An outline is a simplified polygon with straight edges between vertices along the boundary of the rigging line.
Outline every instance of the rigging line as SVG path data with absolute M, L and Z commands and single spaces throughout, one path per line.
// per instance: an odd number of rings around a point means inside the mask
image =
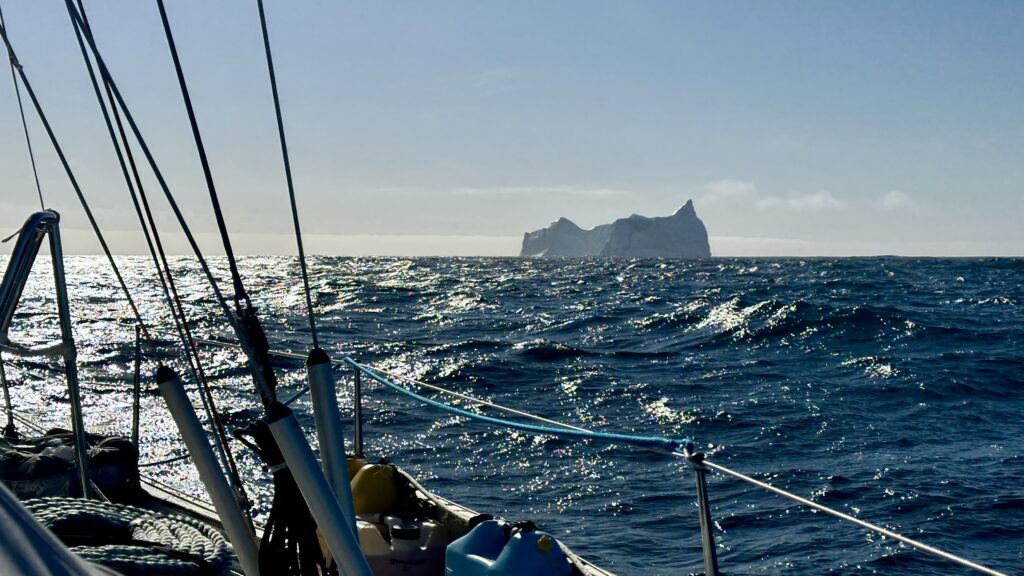
M 17 70 L 42 124 L 80 202 L 98 240 L 110 264 L 121 289 L 125 295 L 136 321 L 148 338 L 148 330 L 115 261 L 103 234 L 99 227 L 77 180 L 49 122 L 46 117 L 23 68 L 19 66 Z M 5 26 L 0 25 L 0 34 L 13 61 L 17 59 L 13 48 L 9 40 Z
M 975 570 L 991 576 L 1006 576 L 1005 574 L 970 561 L 961 557 L 899 534 L 875 524 L 870 523 L 817 503 L 723 466 L 704 459 L 703 464 L 722 473 L 726 474 L 804 505 L 896 540 L 922 551 Z
M 244 300 L 248 308 L 253 307 L 242 283 L 226 226 L 205 148 L 202 140 L 193 106 L 187 86 L 163 1 L 157 0 L 157 3 L 181 92 L 184 102 L 209 193 L 219 231 L 229 265 L 235 292 L 234 299 L 236 306 L 240 310 L 240 301 Z
M 906 537 L 877 525 L 859 519 L 822 505 L 779 488 L 705 459 L 703 464 L 722 473 L 736 478 L 804 505 L 891 538 L 925 552 L 992 576 L 1006 576 L 1004 574 L 916 540 Z M 572 430 L 588 432 L 587 429 L 551 420 L 535 415 L 499 405 L 480 399 L 465 395 L 407 377 L 374 368 L 380 374 L 392 375 L 424 387 L 529 418 Z M 349 364 L 360 369 L 372 378 L 367 366 L 350 361 Z M 672 450 L 673 456 L 685 459 L 685 455 Z
M 206 278 L 215 296 L 215 300 L 224 314 L 227 321 L 237 333 L 241 328 L 238 320 L 231 311 L 215 277 L 194 236 L 157 163 L 123 97 L 108 70 L 91 33 L 85 28 L 84 35 L 103 78 L 108 84 L 125 118 L 155 177 L 190 247 L 195 255 Z M 72 0 L 65 0 L 77 25 L 81 28 L 84 24 L 72 5 Z M 250 365 L 258 369 L 250 357 Z
M 158 262 L 150 232 L 139 205 L 139 200 L 131 180 L 128 176 L 124 161 L 124 156 L 113 135 L 106 109 L 101 98 L 97 96 L 120 165 L 138 218 L 166 300 L 171 311 L 179 336 L 182 336 L 180 322 L 170 295 L 163 271 Z M 110 107 L 117 124 L 122 143 L 140 193 L 145 201 L 145 194 L 139 173 L 116 106 L 113 101 L 108 82 L 104 82 Z M 76 36 L 83 53 L 84 60 L 95 90 L 96 84 L 92 66 L 85 51 L 80 32 L 72 19 L 72 23 L 75 28 Z M 198 382 L 199 378 L 183 336 L 182 343 L 185 348 L 186 356 L 189 360 L 189 368 L 194 379 Z M 82 1 L 78 2 L 85 28 L 90 29 Z M 154 229 L 154 234 L 159 244 L 159 235 L 151 218 L 150 223 Z M 168 275 L 172 282 L 174 277 Z
M 535 434 L 594 440 L 643 447 L 661 448 L 671 452 L 688 443 L 689 439 L 676 439 L 660 437 L 572 429 L 522 423 L 474 413 L 431 399 L 416 393 L 385 378 L 373 370 L 362 366 L 347 356 L 343 361 L 379 383 L 397 392 L 441 410 L 476 421 Z
M 265 14 L 263 0 L 257 0 L 270 81 L 273 97 L 289 196 L 296 239 L 310 329 L 314 348 L 319 348 L 319 344 L 311 293 L 309 278 L 301 231 L 290 163 L 282 115 Z
M 110 90 L 110 84 L 104 78 L 104 84 L 135 179 L 139 192 L 143 196 L 150 225 L 159 244 L 161 256 L 167 271 L 167 276 L 174 294 L 173 302 L 155 253 L 153 244 L 139 205 L 139 200 L 125 164 L 125 160 L 117 141 L 92 68 L 82 37 L 82 32 L 75 24 L 75 18 L 71 17 L 72 22 L 92 84 L 115 150 L 138 217 L 143 230 L 178 332 L 188 360 L 189 369 L 200 387 L 200 395 L 207 417 L 213 424 L 218 437 L 217 448 L 221 459 L 226 466 L 239 497 L 245 504 L 249 501 L 230 447 L 229 441 L 210 389 L 208 379 L 203 368 L 199 353 L 192 338 L 183 307 L 175 286 L 151 211 L 145 197 L 145 193 L 134 158 Z M 92 34 L 82 0 L 78 1 L 84 31 Z
M 1007 576 L 1002 573 L 909 538 L 900 535 L 881 527 L 842 513 L 743 474 L 732 470 L 727 467 L 710 461 L 705 458 L 702 463 L 708 467 L 812 508 L 892 538 L 923 551 L 993 576 Z M 371 376 L 371 371 L 399 378 L 432 390 L 554 426 L 582 432 L 590 432 L 585 428 L 560 422 L 460 393 L 392 372 L 362 364 L 347 357 L 340 360 L 332 360 L 332 364 L 351 366 Z M 640 448 L 665 454 L 685 460 L 686 456 L 678 451 L 671 451 L 641 445 Z M 284 351 L 270 351 L 272 355 L 299 360 L 306 359 L 302 355 Z M 233 343 L 210 340 L 199 340 L 204 344 L 226 347 L 237 347 Z M 299 396 L 304 390 L 295 395 Z
M 257 394 L 266 410 L 276 399 L 276 389 L 277 379 L 267 356 L 269 345 L 265 332 L 260 323 L 256 310 L 244 288 L 234 256 L 207 158 L 195 115 L 170 27 L 163 1 L 157 0 L 158 6 L 182 95 L 186 106 L 195 142 L 200 156 L 201 162 L 230 269 L 235 292 L 233 296 L 237 318 L 227 311 L 232 326 L 242 345 L 247 358 Z M 198 246 L 193 246 L 199 255 Z M 223 305 L 227 309 L 226 301 Z
M 79 30 L 72 23 L 93 89 L 101 110 L 107 130 L 113 144 L 123 176 L 129 188 L 133 202 L 138 212 L 138 203 L 128 173 L 124 158 L 120 148 L 117 144 L 109 114 L 103 102 L 96 77 Z M 151 352 L 155 349 L 154 341 L 146 329 L 142 327 L 144 337 L 149 345 Z M 148 231 L 143 224 L 143 231 L 150 249 L 152 249 L 152 245 Z
M 892 531 L 875 524 L 857 518 L 820 504 L 705 459 L 701 462 L 708 467 L 789 499 L 811 508 L 825 513 L 906 544 L 919 550 L 991 576 L 1006 576 L 1005 574 Z M 490 423 L 501 426 L 535 433 L 585 437 L 623 442 L 645 448 L 652 445 L 647 443 L 671 441 L 665 438 L 643 437 L 595 432 L 576 427 L 559 430 L 551 427 L 526 425 L 515 422 L 493 418 L 465 411 L 421 396 L 378 375 L 375 371 L 348 358 L 342 360 L 380 383 L 396 391 L 445 411 L 476 420 Z M 686 455 L 680 453 L 669 445 L 662 446 L 671 449 L 673 455 L 685 459 Z
M 19 84 L 15 69 L 21 67 L 12 53 L 9 59 L 13 84 L 15 89 L 19 110 L 34 178 L 40 203 L 41 210 L 45 210 L 45 206 L 36 164 L 29 131 L 27 125 Z M 2 12 L 2 8 L 0 8 L 0 26 L 7 27 Z

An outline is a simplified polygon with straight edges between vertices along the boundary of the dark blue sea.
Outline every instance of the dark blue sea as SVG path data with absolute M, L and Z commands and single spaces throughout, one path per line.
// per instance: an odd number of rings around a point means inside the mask
M 314 258 L 311 263 L 322 338 L 329 352 L 559 420 L 605 431 L 692 438 L 714 461 L 819 502 L 1009 573 L 1024 573 L 1024 267 L 1022 259 L 711 259 L 706 261 L 338 258 Z M 631 448 L 576 442 L 485 428 L 372 386 L 367 394 L 366 451 L 406 467 L 437 493 L 478 510 L 535 522 L 590 560 L 618 574 L 683 574 L 703 571 L 693 477 L 683 462 Z M 721 565 L 725 574 L 965 574 L 969 572 L 729 478 L 713 474 L 708 481 Z M 93 429 L 128 433 L 133 344 L 132 317 L 102 257 L 68 257 L 67 263 L 88 420 Z M 292 258 L 245 258 L 241 268 L 276 349 L 305 353 L 310 343 L 297 262 Z M 57 365 L 6 358 L 15 408 L 45 425 L 68 425 L 68 405 Z M 214 378 L 216 400 L 230 429 L 259 415 L 258 403 L 237 351 L 206 347 L 203 366 Z M 165 340 L 164 361 L 174 362 L 170 316 L 147 258 L 119 258 L 144 317 Z M 52 282 L 39 265 L 11 334 L 15 340 L 42 343 L 57 335 Z M 176 275 L 195 329 L 204 337 L 231 338 L 204 282 L 190 259 L 181 257 Z M 143 461 L 154 462 L 184 453 L 151 379 L 146 379 L 142 424 Z M 190 493 L 201 493 L 188 461 L 146 468 L 145 472 Z M 267 475 L 241 445 L 234 447 L 253 495 L 267 498 Z M 301 361 L 278 360 L 282 397 L 299 390 L 304 375 Z M 350 375 L 339 369 L 344 410 L 351 410 Z M 307 401 L 294 405 L 311 426 Z

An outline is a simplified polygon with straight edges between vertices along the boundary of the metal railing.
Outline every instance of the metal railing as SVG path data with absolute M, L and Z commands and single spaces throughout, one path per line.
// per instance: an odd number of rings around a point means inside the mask
M 71 404 L 72 429 L 75 442 L 76 465 L 80 488 L 84 497 L 89 498 L 93 491 L 88 462 L 88 448 L 83 420 L 77 366 L 77 351 L 73 335 L 59 230 L 60 214 L 51 210 L 44 210 L 29 217 L 18 233 L 18 238 L 10 257 L 0 288 L 0 350 L 20 356 L 62 356 Z M 7 334 L 42 242 L 48 236 L 56 292 L 57 308 L 61 333 L 61 341 L 44 347 L 31 348 L 11 342 Z
M 722 465 L 706 460 L 704 454 L 694 451 L 691 443 L 679 451 L 668 452 L 656 449 L 650 450 L 686 460 L 695 473 L 706 576 L 719 576 L 715 546 L 705 477 L 708 470 L 714 470 L 806 506 L 890 538 L 929 554 L 991 576 L 1008 576 L 1003 573 L 872 523 L 859 519 L 756 479 Z M 355 370 L 365 373 L 379 372 L 437 392 L 520 415 L 538 421 L 561 426 L 567 429 L 581 431 L 585 429 L 527 413 L 453 391 L 399 374 L 376 369 L 347 359 L 337 362 L 349 364 Z
M 787 491 L 707 459 L 703 453 L 695 452 L 691 443 L 687 443 L 678 450 L 668 450 L 654 446 L 639 446 L 640 448 L 686 461 L 695 474 L 695 478 L 703 555 L 706 576 L 720 576 L 706 481 L 708 471 L 716 471 L 800 504 L 894 540 L 931 555 L 990 576 L 1008 576 L 1003 572 L 993 569 L 895 532 L 873 523 L 862 520 Z M 353 379 L 354 441 L 355 452 L 361 456 L 363 449 L 363 376 L 382 382 L 382 375 L 454 398 L 568 431 L 600 434 L 585 428 L 543 417 L 429 383 L 398 373 L 361 364 L 348 357 L 331 361 L 334 365 L 351 369 Z M 201 344 L 237 349 L 237 344 L 209 339 L 196 339 Z M 303 361 L 306 356 L 296 353 L 272 350 L 269 355 Z M 406 389 L 404 394 L 433 404 L 438 404 Z M 293 402 L 307 392 L 305 388 L 292 396 L 286 403 Z M 403 388 L 391 382 L 393 389 Z M 488 423 L 493 423 L 494 418 L 487 418 Z M 557 429 L 549 432 L 557 435 Z

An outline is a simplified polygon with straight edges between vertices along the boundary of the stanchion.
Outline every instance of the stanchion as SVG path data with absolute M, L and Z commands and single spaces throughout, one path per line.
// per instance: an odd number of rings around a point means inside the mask
M 694 453 L 692 443 L 688 443 L 684 448 L 686 460 L 694 471 L 695 476 L 704 562 L 705 566 L 705 576 L 720 576 L 717 560 L 717 554 L 715 546 L 706 481 L 706 474 L 708 469 L 703 463 L 704 453 Z
M 358 367 L 353 367 L 353 385 L 354 383 L 353 396 L 354 430 L 354 438 L 353 442 L 354 448 L 354 453 L 357 458 L 364 458 L 363 443 L 363 425 L 362 402 L 362 393 L 361 372 Z

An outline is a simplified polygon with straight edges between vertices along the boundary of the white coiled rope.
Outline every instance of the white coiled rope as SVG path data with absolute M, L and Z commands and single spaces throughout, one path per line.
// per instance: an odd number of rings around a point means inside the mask
M 24 505 L 41 523 L 70 545 L 70 549 L 85 560 L 110 568 L 126 576 L 137 575 L 228 575 L 231 564 L 231 552 L 225 539 L 216 529 L 191 518 L 163 514 L 130 506 L 82 499 L 49 497 L 24 501 Z

